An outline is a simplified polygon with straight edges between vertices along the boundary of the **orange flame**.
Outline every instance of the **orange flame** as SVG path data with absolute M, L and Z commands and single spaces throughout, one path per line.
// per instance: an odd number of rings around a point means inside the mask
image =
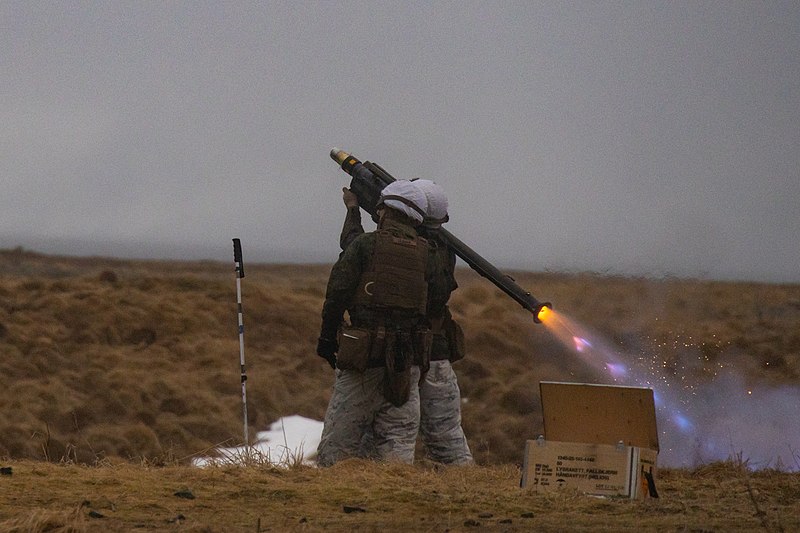
M 544 323 L 550 316 L 551 311 L 549 307 L 544 306 L 538 311 L 537 318 L 540 322 Z

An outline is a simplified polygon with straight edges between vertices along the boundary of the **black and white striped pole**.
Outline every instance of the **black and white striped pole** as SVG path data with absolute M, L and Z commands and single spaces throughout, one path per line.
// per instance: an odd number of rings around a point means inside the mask
M 236 273 L 237 306 L 238 312 L 238 324 L 240 355 L 241 387 L 242 395 L 244 430 L 244 445 L 249 446 L 246 388 L 247 377 L 246 372 L 244 350 L 244 336 L 243 313 L 241 294 L 241 278 L 245 277 L 242 256 L 242 251 L 240 239 L 234 237 L 233 241 L 234 255 L 234 261 Z

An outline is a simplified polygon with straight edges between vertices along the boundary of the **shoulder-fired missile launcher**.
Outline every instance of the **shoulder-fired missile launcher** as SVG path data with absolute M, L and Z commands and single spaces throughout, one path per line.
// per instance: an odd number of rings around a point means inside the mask
M 542 303 L 516 283 L 513 278 L 501 272 L 493 265 L 444 228 L 439 228 L 438 231 L 441 238 L 454 253 L 468 264 L 471 268 L 490 281 L 524 308 L 532 313 L 534 322 L 540 323 L 543 315 L 552 305 L 548 302 Z M 382 189 L 396 179 L 379 165 L 368 161 L 362 162 L 350 154 L 337 148 L 333 148 L 330 153 L 331 158 L 347 173 L 352 177 L 350 188 L 358 198 L 360 207 L 375 218 L 376 208 Z

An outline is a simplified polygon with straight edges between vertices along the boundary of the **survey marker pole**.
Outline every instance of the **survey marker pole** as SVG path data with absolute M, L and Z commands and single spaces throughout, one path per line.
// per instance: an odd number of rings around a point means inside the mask
M 246 388 L 247 377 L 246 372 L 244 350 L 244 336 L 243 313 L 241 294 L 241 278 L 245 277 L 242 256 L 242 251 L 240 239 L 233 238 L 234 260 L 236 275 L 237 306 L 238 314 L 238 324 L 240 355 L 241 388 L 242 392 L 244 445 L 249 446 Z

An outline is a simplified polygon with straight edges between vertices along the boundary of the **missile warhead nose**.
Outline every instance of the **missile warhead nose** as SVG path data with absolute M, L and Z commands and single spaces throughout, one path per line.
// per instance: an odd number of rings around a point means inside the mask
M 335 147 L 330 150 L 330 157 L 340 165 L 351 155 L 346 152 Z

